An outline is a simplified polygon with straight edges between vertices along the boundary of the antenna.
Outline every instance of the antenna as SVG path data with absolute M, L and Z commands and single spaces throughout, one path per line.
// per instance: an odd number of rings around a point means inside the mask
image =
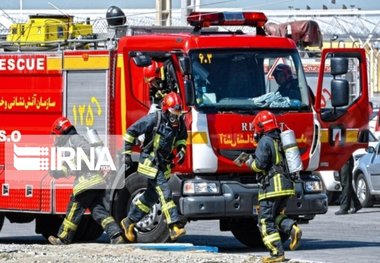
M 1 8 L 0 9 L 6 17 L 14 23 L 15 23 L 15 20 L 5 11 Z
M 19 7 L 20 5 L 20 12 L 22 16 L 23 13 L 23 0 L 20 0 Z
M 60 9 L 50 2 L 47 3 L 50 5 L 62 14 L 68 17 L 69 17 L 71 16 L 65 13 Z

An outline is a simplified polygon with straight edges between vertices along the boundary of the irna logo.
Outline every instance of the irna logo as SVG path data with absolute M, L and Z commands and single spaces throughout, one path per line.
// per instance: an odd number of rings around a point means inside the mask
M 14 158 L 13 162 L 14 166 L 17 170 L 31 170 L 35 171 L 40 170 L 61 170 L 64 165 L 72 171 L 79 171 L 83 170 L 98 171 L 106 167 L 110 170 L 116 171 L 116 167 L 109 150 L 107 147 L 91 147 L 87 155 L 82 148 L 62 147 L 19 147 L 14 143 Z

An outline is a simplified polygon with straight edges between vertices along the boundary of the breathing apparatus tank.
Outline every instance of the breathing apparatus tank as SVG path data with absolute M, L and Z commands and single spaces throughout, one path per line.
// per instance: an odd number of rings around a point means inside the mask
M 302 170 L 303 166 L 298 146 L 296 140 L 295 135 L 293 130 L 288 129 L 288 130 L 281 132 L 281 140 L 285 154 L 285 156 L 288 166 L 290 174 L 291 173 L 296 173 Z
M 100 137 L 95 129 L 89 128 L 87 126 L 87 133 L 86 133 L 88 140 L 92 147 L 95 147 L 96 158 L 99 159 L 101 156 L 104 145 L 104 144 Z

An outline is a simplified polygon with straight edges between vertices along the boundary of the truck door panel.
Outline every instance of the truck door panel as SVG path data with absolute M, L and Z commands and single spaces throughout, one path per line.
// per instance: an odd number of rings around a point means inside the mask
M 317 117 L 320 124 L 320 141 L 321 145 L 320 170 L 339 170 L 344 163 L 350 158 L 352 152 L 356 149 L 367 146 L 367 142 L 361 142 L 360 136 L 368 129 L 369 114 L 368 91 L 366 61 L 364 49 L 325 49 L 322 54 L 316 97 L 315 108 L 317 112 Z M 330 84 L 334 81 L 348 82 L 348 105 L 337 107 L 333 107 L 331 100 L 332 93 Z M 332 75 L 329 69 L 332 58 L 344 58 L 348 60 L 348 71 L 343 74 Z

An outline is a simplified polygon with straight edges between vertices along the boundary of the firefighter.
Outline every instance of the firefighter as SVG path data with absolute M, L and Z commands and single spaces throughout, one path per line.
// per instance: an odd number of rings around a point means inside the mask
M 165 80 L 165 64 L 160 66 L 158 62 L 152 60 L 152 64 L 148 66 L 143 68 L 144 81 L 149 87 L 149 92 L 151 101 L 151 105 L 148 114 L 155 112 L 160 110 L 160 106 L 163 98 L 166 94 L 170 92 L 170 89 L 167 84 Z M 138 137 L 141 145 L 145 138 L 144 133 Z
M 164 65 L 160 65 L 157 61 L 152 61 L 152 64 L 148 66 L 143 68 L 144 82 L 149 86 L 150 96 L 152 104 L 149 112 L 156 111 L 159 106 L 164 96 L 171 91 L 169 87 L 166 82 L 165 69 Z
M 284 232 L 291 237 L 289 248 L 294 251 L 299 245 L 302 232 L 295 222 L 285 215 L 285 208 L 289 197 L 295 195 L 295 189 L 294 184 L 287 172 L 287 168 L 286 161 L 280 140 L 280 130 L 275 117 L 273 113 L 264 110 L 258 113 L 253 122 L 254 134 L 257 145 L 255 155 L 250 157 L 246 162 L 247 166 L 258 174 L 258 180 L 261 185 L 258 196 L 259 205 L 258 218 L 258 224 L 264 244 L 270 252 L 270 256 L 264 258 L 264 262 L 281 262 L 285 259 L 283 246 L 279 231 Z
M 353 214 L 362 209 L 362 206 L 358 197 L 352 185 L 352 180 L 353 174 L 352 174 L 354 163 L 353 157 L 351 157 L 342 167 L 339 172 L 340 183 L 342 187 L 342 191 L 340 203 L 340 209 L 335 212 L 335 215 Z M 350 209 L 351 205 L 353 207 Z
M 279 86 L 278 91 L 281 95 L 283 97 L 289 97 L 289 99 L 292 99 L 302 101 L 300 90 L 298 86 L 298 80 L 293 77 L 292 72 L 290 66 L 289 66 L 285 64 L 278 64 L 272 73 L 276 81 Z
M 161 108 L 162 110 L 145 116 L 129 127 L 124 137 L 125 143 L 125 160 L 126 166 L 131 166 L 132 162 L 131 155 L 133 146 L 137 137 L 142 134 L 145 134 L 145 139 L 142 146 L 137 172 L 142 175 L 148 178 L 148 185 L 146 190 L 142 196 L 132 205 L 127 217 L 121 221 L 121 225 L 124 230 L 125 236 L 129 242 L 136 242 L 136 236 L 134 230 L 135 224 L 151 211 L 150 210 L 155 203 L 160 200 L 164 216 L 169 227 L 170 239 L 175 240 L 184 235 L 186 232 L 178 214 L 177 208 L 172 198 L 172 193 L 168 183 L 170 176 L 172 162 L 175 156 L 178 164 L 182 164 L 185 158 L 187 131 L 182 115 L 182 101 L 178 94 L 174 92 L 170 92 L 163 98 Z M 176 149 L 176 155 L 173 153 Z
M 53 236 L 49 236 L 48 241 L 53 245 L 60 245 L 69 244 L 73 241 L 77 228 L 86 209 L 89 209 L 93 218 L 105 231 L 109 237 L 111 244 L 120 244 L 125 243 L 120 226 L 116 222 L 106 209 L 103 203 L 103 198 L 105 194 L 105 189 L 106 183 L 100 171 L 90 171 L 83 161 L 79 172 L 75 169 L 70 169 L 70 165 L 63 163 L 62 170 L 54 170 L 50 171 L 51 175 L 56 179 L 73 175 L 76 177 L 74 183 L 73 192 L 71 196 L 64 220 L 59 229 L 57 237 Z M 54 143 L 56 147 L 69 147 L 75 150 L 80 149 L 89 156 L 90 152 L 90 143 L 82 136 L 78 134 L 75 128 L 66 117 L 60 117 L 52 124 L 51 133 L 56 136 Z

